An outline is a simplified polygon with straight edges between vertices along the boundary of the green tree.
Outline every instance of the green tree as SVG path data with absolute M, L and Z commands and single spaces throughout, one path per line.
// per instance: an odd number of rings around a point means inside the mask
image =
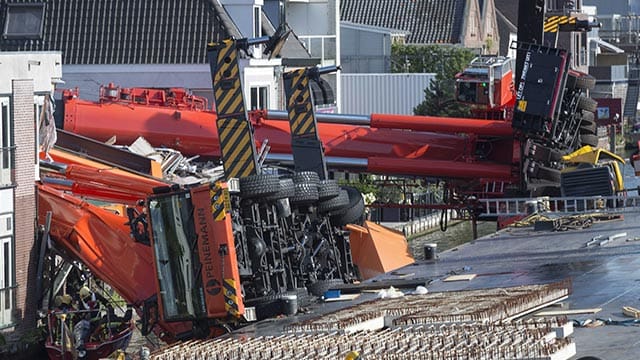
M 471 50 L 454 46 L 436 45 L 419 46 L 414 45 L 393 44 L 392 49 L 392 72 L 407 72 L 436 73 L 436 78 L 425 91 L 425 100 L 414 108 L 414 114 L 451 117 L 464 117 L 469 115 L 469 107 L 455 101 L 455 75 L 466 67 L 475 55 Z

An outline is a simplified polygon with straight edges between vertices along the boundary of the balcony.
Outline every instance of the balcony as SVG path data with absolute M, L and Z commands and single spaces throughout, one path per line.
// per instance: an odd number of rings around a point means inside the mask
M 336 65 L 336 35 L 301 35 L 298 36 L 300 40 L 305 46 L 309 52 L 312 58 L 319 58 L 321 66 L 325 66 Z
M 10 147 L 4 147 L 0 148 L 0 187 L 7 187 L 15 185 L 15 145 Z

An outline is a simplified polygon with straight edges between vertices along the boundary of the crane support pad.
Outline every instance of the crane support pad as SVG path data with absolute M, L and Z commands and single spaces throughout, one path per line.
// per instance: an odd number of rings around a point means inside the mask
M 306 69 L 300 69 L 286 74 L 285 79 L 285 90 L 287 97 L 287 106 L 288 116 L 290 123 L 292 137 L 317 137 L 316 122 L 313 110 L 313 102 L 309 85 L 309 77 Z
M 216 110 L 219 117 L 225 117 L 225 116 L 245 114 L 245 108 L 238 63 L 235 41 L 229 40 L 209 48 L 208 53 L 211 70 Z
M 227 179 L 245 177 L 251 175 L 257 174 L 257 169 L 255 157 L 255 148 L 249 122 L 241 118 L 228 117 L 230 118 L 221 118 L 217 119 L 217 123 L 220 145 L 225 173 Z

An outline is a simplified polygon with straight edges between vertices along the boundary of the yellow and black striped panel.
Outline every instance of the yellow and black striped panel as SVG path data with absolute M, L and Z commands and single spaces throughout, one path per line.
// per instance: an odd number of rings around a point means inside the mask
M 216 111 L 219 117 L 241 114 L 245 114 L 245 108 L 241 84 L 239 67 L 237 57 L 236 45 L 234 40 L 225 40 L 221 45 L 217 47 L 216 65 L 214 70 L 213 81 L 214 98 L 216 107 Z
M 238 318 L 241 314 L 239 313 L 238 298 L 236 292 L 235 286 L 236 282 L 232 279 L 224 279 L 224 285 L 223 283 L 224 291 L 223 291 L 225 302 L 225 310 L 231 315 Z
M 315 121 L 313 110 L 313 104 L 309 84 L 309 78 L 306 74 L 306 70 L 302 69 L 293 72 L 290 82 L 287 104 L 288 114 L 291 127 L 292 136 L 316 135 Z
M 219 221 L 224 220 L 227 212 L 229 212 L 230 207 L 230 203 L 229 194 L 227 189 L 223 189 L 217 182 L 216 184 L 212 186 L 210 190 L 211 204 L 211 210 L 215 221 Z
M 544 32 L 558 32 L 560 25 L 567 24 L 576 24 L 576 17 L 564 16 L 550 16 L 545 20 L 544 27 Z
M 255 148 L 249 122 L 243 118 L 231 117 L 226 118 L 217 118 L 217 125 L 223 164 L 227 179 L 232 178 L 239 178 L 257 174 L 257 169 L 255 155 Z

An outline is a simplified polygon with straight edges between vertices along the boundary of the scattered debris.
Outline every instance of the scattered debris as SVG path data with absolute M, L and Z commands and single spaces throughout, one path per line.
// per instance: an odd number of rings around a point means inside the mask
M 403 297 L 404 295 L 403 291 L 398 290 L 392 286 L 391 288 L 379 290 L 377 294 L 377 297 L 381 299 L 390 298 L 396 298 Z
M 624 233 L 620 233 L 612 235 L 611 235 L 605 238 L 602 235 L 598 235 L 594 237 L 589 241 L 585 244 L 585 247 L 595 246 L 593 245 L 603 246 L 610 242 L 614 241 L 620 238 L 628 236 L 626 232 L 622 232 Z
M 600 312 L 603 308 L 587 308 L 583 309 L 578 309 L 556 310 L 543 311 L 532 314 L 535 316 L 560 316 L 564 315 L 587 314 L 594 314 Z
M 463 281 L 469 281 L 473 279 L 478 275 L 476 274 L 464 274 L 460 275 L 453 275 L 448 277 L 443 280 L 444 282 Z
M 574 326 L 579 327 L 592 328 L 599 327 L 605 325 L 604 321 L 603 321 L 599 319 L 594 320 L 590 319 L 586 319 L 582 321 L 574 320 L 573 321 Z
M 210 162 L 196 162 L 198 155 L 187 159 L 179 151 L 168 148 L 154 148 L 147 140 L 142 137 L 138 137 L 133 143 L 126 148 L 133 153 L 152 159 L 160 164 L 164 178 L 183 185 L 200 183 L 205 182 L 212 182 L 223 178 L 224 172 L 222 165 Z
M 422 286 L 417 286 L 415 290 L 411 293 L 414 295 L 423 295 L 428 293 L 428 289 L 426 287 Z
M 635 319 L 640 318 L 640 310 L 630 306 L 623 306 L 623 314 L 628 317 L 637 318 Z
M 345 301 L 349 301 L 357 299 L 360 295 L 361 294 L 342 294 L 337 297 L 329 298 L 325 298 L 324 301 L 327 302 Z

